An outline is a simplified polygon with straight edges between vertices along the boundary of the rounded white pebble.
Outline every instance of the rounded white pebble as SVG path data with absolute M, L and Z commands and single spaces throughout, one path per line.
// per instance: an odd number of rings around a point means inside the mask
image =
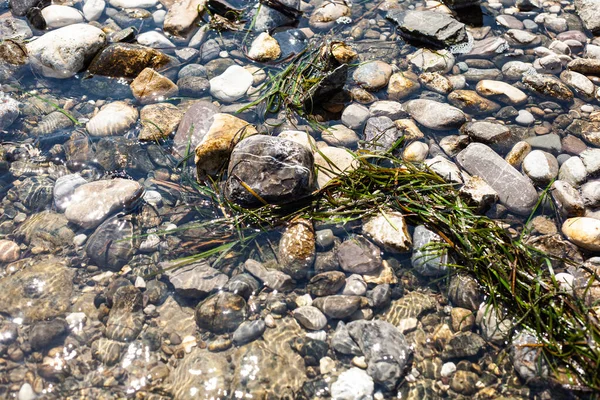
M 443 365 L 441 371 L 441 376 L 444 377 L 448 377 L 452 375 L 456 370 L 457 369 L 455 364 L 452 362 L 448 362 L 444 364 Z

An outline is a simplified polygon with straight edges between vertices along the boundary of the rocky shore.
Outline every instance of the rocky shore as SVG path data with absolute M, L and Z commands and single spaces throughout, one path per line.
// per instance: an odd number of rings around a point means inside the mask
M 408 224 L 409 212 L 390 208 L 373 210 L 361 220 L 297 218 L 275 226 L 265 237 L 257 226 L 223 226 L 227 217 L 266 205 L 297 207 L 310 195 L 338 184 L 335 178 L 357 171 L 366 156 L 374 165 L 392 155 L 421 171 L 439 176 L 476 212 L 497 222 L 510 236 L 556 258 L 540 269 L 545 284 L 558 287 L 560 296 L 583 305 L 597 328 L 600 262 L 600 38 L 600 0 L 486 0 L 348 2 L 291 0 L 98 0 L 66 1 L 10 0 L 0 16 L 0 397 L 20 400 L 77 398 L 212 399 L 528 399 L 593 398 L 597 393 L 572 372 L 582 366 L 554 363 L 536 349 L 543 346 L 536 332 L 522 328 L 508 305 L 498 304 L 474 276 L 458 272 L 453 252 L 433 250 L 449 240 L 426 224 Z

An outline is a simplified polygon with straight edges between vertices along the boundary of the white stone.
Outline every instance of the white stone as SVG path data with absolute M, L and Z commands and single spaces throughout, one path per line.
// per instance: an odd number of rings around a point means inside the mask
M 369 237 L 377 244 L 382 247 L 387 251 L 396 253 L 399 252 L 407 252 L 411 250 L 412 246 L 412 241 L 411 236 L 408 231 L 408 226 L 405 221 L 404 217 L 401 213 L 394 211 L 385 211 L 370 218 L 363 224 L 363 233 Z
M 409 144 L 404 150 L 402 155 L 404 160 L 410 162 L 419 163 L 425 160 L 428 154 L 429 148 L 427 144 L 419 141 L 416 141 Z
M 20 113 L 19 107 L 20 103 L 12 98 L 8 96 L 0 96 L 0 130 L 5 130 L 11 126 L 18 117 Z
M 305 336 L 315 340 L 326 341 L 327 341 L 327 334 L 325 331 L 321 330 L 317 331 L 311 332 L 307 332 Z
M 405 334 L 412 331 L 417 328 L 418 324 L 418 320 L 416 318 L 412 317 L 410 318 L 404 318 L 400 320 L 397 326 L 401 333 Z
M 87 21 L 95 21 L 99 19 L 102 14 L 104 10 L 106 5 L 104 0 L 85 0 L 83 7 L 83 15 Z
M 87 235 L 83 234 L 77 234 L 73 239 L 73 244 L 76 246 L 83 246 L 83 245 L 86 241 L 88 237 Z
M 555 278 L 561 290 L 569 293 L 573 293 L 574 291 L 574 276 L 568 273 L 559 273 L 555 275 Z
M 313 301 L 311 296 L 310 294 L 306 294 L 301 296 L 296 297 L 295 301 L 297 306 L 299 307 L 306 306 L 311 306 Z
M 75 312 L 68 314 L 65 318 L 66 322 L 68 323 L 71 330 L 80 330 L 86 322 L 87 321 L 87 317 L 85 313 L 83 312 Z
M 33 389 L 29 383 L 24 383 L 21 387 L 19 391 L 17 396 L 18 400 L 33 400 L 37 397 Z
M 159 26 L 163 24 L 164 23 L 167 12 L 166 10 L 156 10 L 152 15 L 154 23 Z
M 442 366 L 440 374 L 442 377 L 448 377 L 452 375 L 456 370 L 457 369 L 456 365 L 452 362 L 447 362 L 442 365 Z
M 99 113 L 90 119 L 86 126 L 86 127 L 91 136 L 105 136 L 122 135 L 137 121 L 139 113 L 137 109 L 122 101 L 116 101 L 103 106 Z
M 329 357 L 325 357 L 321 358 L 319 362 L 319 368 L 322 375 L 324 375 L 335 370 L 335 361 Z
M 176 48 L 175 44 L 172 42 L 162 34 L 158 32 L 154 31 L 149 31 L 138 35 L 136 39 L 139 44 L 154 48 Z
M 79 174 L 70 174 L 59 177 L 55 182 L 53 193 L 54 204 L 59 211 L 64 211 L 68 207 L 72 200 L 72 196 L 75 189 L 80 186 L 88 182 Z
M 80 11 L 72 7 L 60 5 L 51 5 L 42 9 L 42 16 L 43 16 L 48 28 L 58 28 L 84 22 L 84 17 Z
M 84 68 L 84 63 L 96 54 L 106 42 L 106 35 L 101 29 L 87 24 L 74 24 L 47 33 L 26 45 L 31 65 L 35 72 L 40 73 L 46 77 L 64 79 L 71 77 Z
M 232 65 L 220 75 L 215 77 L 210 80 L 210 92 L 212 96 L 223 102 L 231 103 L 243 97 L 250 87 L 251 87 L 253 80 L 252 74 L 243 67 L 236 65 Z
M 340 374 L 337 380 L 331 385 L 331 398 L 337 400 L 369 400 L 373 399 L 374 385 L 373 379 L 363 370 L 358 368 L 352 368 Z
M 116 8 L 152 8 L 158 4 L 158 0 L 109 0 L 111 5 Z
M 461 171 L 456 164 L 449 160 L 441 156 L 436 156 L 435 158 L 429 159 L 425 161 L 425 165 L 434 172 L 442 177 L 445 181 L 450 182 L 459 183 L 463 183 L 463 179 Z

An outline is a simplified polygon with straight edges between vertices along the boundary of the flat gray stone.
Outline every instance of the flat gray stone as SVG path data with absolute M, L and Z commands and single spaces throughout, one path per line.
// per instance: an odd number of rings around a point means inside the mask
M 533 209 L 538 199 L 538 194 L 530 181 L 490 148 L 484 144 L 476 143 L 472 143 L 464 150 L 458 154 L 457 159 L 460 166 L 472 175 L 478 175 L 483 179 L 498 193 L 500 203 L 507 207 L 511 211 L 520 215 L 529 215 Z
M 466 29 L 465 25 L 446 14 L 434 11 L 411 11 L 391 10 L 385 17 L 397 24 L 400 30 L 402 35 L 410 39 L 418 41 L 435 46 L 444 47 L 465 42 L 467 39 Z

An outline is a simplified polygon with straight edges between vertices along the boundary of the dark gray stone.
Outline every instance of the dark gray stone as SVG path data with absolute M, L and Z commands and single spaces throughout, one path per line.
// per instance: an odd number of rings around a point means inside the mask
M 244 269 L 249 273 L 264 283 L 264 285 L 274 290 L 286 292 L 294 289 L 295 285 L 291 277 L 283 272 L 276 270 L 270 270 L 264 267 L 260 262 L 250 259 L 244 263 Z
M 462 168 L 472 175 L 478 175 L 484 180 L 498 193 L 500 203 L 507 207 L 511 211 L 520 215 L 529 215 L 537 202 L 538 195 L 531 182 L 490 148 L 484 144 L 476 143 L 472 143 L 464 150 L 459 153 L 457 157 L 458 162 Z
M 95 232 L 88 238 L 86 245 L 86 253 L 91 261 L 101 268 L 105 268 L 116 271 L 129 262 L 134 253 L 133 234 L 133 224 L 125 217 L 117 215 L 110 218 L 96 228 Z
M 337 293 L 345 284 L 345 274 L 338 271 L 328 271 L 316 275 L 312 277 L 307 287 L 308 292 L 313 296 L 318 297 L 333 295 Z
M 233 342 L 239 346 L 253 341 L 261 337 L 264 332 L 266 328 L 265 322 L 261 319 L 257 320 L 243 322 L 235 331 L 233 334 Z
M 443 13 L 432 11 L 410 11 L 392 10 L 387 13 L 386 18 L 397 24 L 403 36 L 410 39 L 439 47 L 444 47 L 465 42 L 467 39 L 466 29 L 465 25 L 457 21 L 449 15 Z
M 389 284 L 382 284 L 377 286 L 372 290 L 367 293 L 367 297 L 370 306 L 376 309 L 380 309 L 385 307 L 390 304 L 392 292 Z
M 475 122 L 471 122 L 466 124 L 461 127 L 461 132 L 469 136 L 475 141 L 487 144 L 495 144 L 509 139 L 511 135 L 510 128 L 507 126 L 496 122 L 482 121 L 477 121 Z
M 350 336 L 358 345 L 365 357 L 368 365 L 367 372 L 375 381 L 391 391 L 395 388 L 402 377 L 412 352 L 403 334 L 393 325 L 387 322 L 379 320 L 367 321 L 361 320 L 348 323 L 347 328 Z
M 176 83 L 179 89 L 179 95 L 187 97 L 194 97 L 198 98 L 204 96 L 209 92 L 210 86 L 209 82 L 206 78 L 202 77 L 192 76 L 186 76 L 179 79 Z
M 402 134 L 397 129 L 392 119 L 386 116 L 380 116 L 378 117 L 372 117 L 367 120 L 364 130 L 364 139 L 365 143 L 360 147 L 373 151 L 380 151 L 385 152 L 390 150 L 395 142 L 401 138 Z
M 225 195 L 229 200 L 245 206 L 258 206 L 263 204 L 256 195 L 268 203 L 283 203 L 297 200 L 311 192 L 314 184 L 314 159 L 312 153 L 304 145 L 285 139 L 262 135 L 255 135 L 242 140 L 235 146 L 230 159 L 228 170 L 228 180 L 225 186 Z M 250 187 L 254 194 L 245 188 Z
M 243 273 L 233 277 L 229 280 L 225 286 L 225 289 L 230 292 L 237 294 L 243 297 L 247 300 L 252 295 L 258 292 L 262 285 L 261 286 L 260 282 L 249 274 Z
M 363 355 L 362 351 L 350 335 L 347 326 L 344 322 L 340 321 L 335 331 L 332 336 L 331 342 L 331 346 L 338 352 L 342 354 L 362 356 Z
M 68 330 L 68 323 L 64 320 L 59 318 L 49 321 L 44 321 L 36 323 L 32 328 L 29 337 L 29 341 L 33 350 L 41 350 L 56 342 L 60 338 L 65 335 Z
M 337 249 L 337 253 L 340 266 L 346 272 L 360 274 L 372 274 L 378 271 L 382 265 L 382 261 L 379 248 L 362 236 L 357 236 L 343 242 Z

